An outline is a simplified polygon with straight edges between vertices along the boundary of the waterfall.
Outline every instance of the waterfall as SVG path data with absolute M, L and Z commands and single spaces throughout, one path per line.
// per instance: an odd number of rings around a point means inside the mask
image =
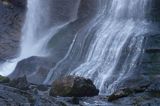
M 31 56 L 40 56 L 45 55 L 45 54 L 42 49 L 44 49 L 45 44 L 43 43 L 47 43 L 47 41 L 51 35 L 41 37 L 42 33 L 43 34 L 47 35 L 44 29 L 42 32 L 42 28 L 47 24 L 46 20 L 47 20 L 44 16 L 48 14 L 43 14 L 48 12 L 39 11 L 39 8 L 40 10 L 42 4 L 40 4 L 39 0 L 28 0 L 28 11 L 27 13 L 25 22 L 22 30 L 22 34 L 23 36 L 21 42 L 21 48 L 20 53 L 18 57 L 12 60 L 7 60 L 7 62 L 3 63 L 1 66 L 1 70 L 0 74 L 5 76 L 10 74 L 11 73 L 12 73 L 16 66 L 18 62 L 22 60 Z M 42 10 L 47 11 L 45 8 Z M 43 27 L 38 27 L 41 26 Z M 38 36 L 40 37 L 37 37 Z M 41 51 L 43 52 L 40 52 Z
M 50 83 L 59 75 L 64 74 L 76 75 L 92 79 L 99 90 L 100 88 L 100 94 L 109 94 L 115 90 L 119 82 L 121 82 L 125 77 L 129 76 L 129 74 L 133 73 L 135 66 L 140 54 L 143 41 L 143 35 L 147 33 L 148 29 L 147 28 L 148 24 L 145 18 L 146 11 L 148 2 L 147 0 L 108 0 L 110 1 L 104 0 L 99 0 L 99 11 L 96 16 L 89 24 L 85 26 L 85 28 L 76 34 L 74 39 L 65 57 L 60 61 L 56 65 L 56 66 L 51 69 L 49 74 L 44 83 Z M 69 62 L 70 58 L 77 58 L 71 53 L 76 50 L 76 45 L 78 36 L 82 36 L 81 33 L 88 35 L 88 33 L 92 33 L 93 29 L 97 28 L 92 36 L 93 40 L 90 45 L 86 53 L 85 60 L 75 68 L 72 67 L 72 65 L 69 65 L 65 62 Z M 123 50 L 126 47 L 131 50 L 121 59 L 123 54 Z M 118 64 L 122 61 L 124 62 L 120 66 L 117 71 Z M 131 42 L 127 46 L 127 42 Z M 77 59 L 72 59 L 73 62 Z M 66 70 L 68 71 L 61 71 Z
M 111 5 L 108 11 L 108 15 L 99 29 L 97 30 L 96 34 L 96 38 L 91 46 L 88 51 L 88 55 L 84 63 L 71 72 L 71 74 L 93 79 L 94 82 L 96 86 L 100 89 L 100 93 L 102 94 L 106 93 L 108 94 L 114 91 L 116 84 L 118 84 L 129 73 L 131 74 L 138 58 L 141 52 L 141 48 L 143 41 L 143 36 L 140 36 L 147 33 L 147 23 L 145 17 L 145 12 L 147 4 L 147 0 L 112 0 Z M 123 49 L 126 43 L 129 39 L 132 39 L 130 43 L 130 46 L 132 45 L 137 46 L 133 54 L 132 52 L 132 56 L 129 60 L 129 55 L 122 59 L 126 61 L 122 65 L 122 69 L 117 71 L 116 68 L 120 59 L 120 58 L 123 53 Z M 113 78 L 117 75 L 118 73 L 117 78 Z M 134 48 L 130 47 L 130 49 Z
M 22 29 L 22 38 L 20 48 L 20 52 L 17 58 L 7 61 L 0 66 L 1 68 L 0 74 L 5 76 L 11 74 L 14 70 L 18 62 L 24 59 L 28 58 L 32 56 L 48 56 L 53 57 L 53 59 L 58 57 L 56 64 L 49 72 L 48 75 L 43 83 L 46 84 L 50 84 L 58 77 L 66 75 L 75 75 L 84 77 L 89 78 L 93 80 L 95 85 L 100 89 L 100 94 L 108 94 L 114 91 L 118 86 L 121 81 L 130 76 L 134 73 L 134 69 L 136 66 L 137 61 L 141 52 L 141 49 L 144 37 L 143 37 L 148 31 L 148 23 L 146 19 L 146 12 L 149 1 L 147 0 L 67 0 L 69 1 L 61 0 L 28 0 L 28 10 L 26 15 L 26 19 L 24 25 Z M 54 37 L 63 40 L 55 44 L 57 47 L 54 48 L 51 54 L 47 48 L 49 43 L 51 39 L 54 39 Z M 67 52 L 59 51 L 58 53 L 63 52 L 64 56 L 59 59 L 60 56 L 56 53 L 58 47 L 64 47 L 60 50 L 68 49 L 65 51 Z M 63 35 L 58 35 L 57 33 L 63 29 Z M 94 13 L 88 18 L 83 18 L 88 16 L 92 12 Z M 64 2 L 68 2 L 67 6 L 63 5 L 63 1 Z M 57 2 L 62 3 L 61 6 L 55 4 Z M 90 7 L 91 1 L 95 7 Z M 56 6 L 60 9 L 53 9 L 54 6 Z M 87 11 L 86 14 L 83 14 L 84 11 Z M 80 6 L 81 5 L 86 5 L 86 7 Z M 65 11 L 67 7 L 68 6 L 68 11 Z M 74 35 L 68 37 L 67 35 Z M 62 6 L 65 8 L 62 10 Z M 88 4 L 84 2 L 89 2 Z M 60 14 L 59 16 L 56 14 Z
M 141 35 L 144 35 L 147 31 L 146 25 L 147 25 L 145 18 L 145 12 L 147 4 L 147 0 L 112 0 L 111 5 L 108 11 L 108 16 L 105 20 L 101 27 L 100 27 L 96 33 L 96 38 L 94 42 L 88 51 L 88 55 L 84 63 L 82 64 L 77 68 L 70 73 L 73 75 L 77 75 L 93 79 L 94 82 L 96 86 L 100 89 L 100 93 L 102 94 L 107 93 L 114 91 L 115 83 L 119 82 L 125 77 L 126 73 L 130 72 L 134 67 L 135 63 L 138 58 L 140 53 L 141 47 L 143 41 L 143 37 L 135 38 Z M 115 73 L 117 65 L 123 52 L 122 51 L 126 43 L 129 39 L 133 39 L 132 40 L 129 45 L 138 45 L 131 58 L 129 62 L 127 59 L 127 55 L 124 59 L 127 63 L 124 63 L 122 67 L 123 67 L 119 72 Z M 120 73 L 117 78 L 116 79 L 115 77 L 113 81 L 111 81 L 114 76 L 119 73 Z M 128 67 L 127 64 L 131 64 Z M 138 43 L 135 41 L 138 40 Z
M 46 15 L 49 15 L 47 11 L 50 11 L 45 8 L 40 11 L 38 10 L 43 7 L 44 4 L 38 0 L 28 0 L 28 10 L 26 15 L 26 19 L 24 25 L 22 29 L 22 37 L 21 44 L 20 53 L 18 57 L 12 60 L 9 60 L 1 65 L 1 70 L 0 74 L 5 76 L 11 74 L 14 70 L 18 62 L 26 58 L 33 56 L 44 56 L 46 55 L 45 50 L 46 43 L 47 43 L 49 39 L 52 35 L 53 34 L 53 30 L 51 29 L 45 29 L 48 23 L 48 19 L 47 19 Z
M 19 62 L 24 59 L 28 58 L 32 56 L 40 56 L 40 57 L 49 55 L 49 51 L 47 49 L 47 45 L 49 41 L 56 32 L 70 22 L 71 22 L 77 18 L 78 4 L 79 6 L 80 1 L 78 0 L 74 6 L 72 7 L 74 10 L 74 12 L 70 13 L 71 19 L 70 18 L 68 22 L 59 23 L 53 22 L 53 24 L 51 24 L 51 21 L 55 19 L 57 17 L 51 17 L 51 11 L 53 11 L 50 5 L 53 1 L 51 0 L 44 0 L 46 1 L 40 0 L 28 0 L 27 3 L 27 12 L 25 21 L 24 25 L 22 29 L 22 37 L 20 47 L 20 52 L 17 57 L 17 58 L 10 60 L 8 60 L 4 63 L 0 65 L 1 70 L 0 71 L 0 75 L 6 76 L 11 74 L 14 70 Z

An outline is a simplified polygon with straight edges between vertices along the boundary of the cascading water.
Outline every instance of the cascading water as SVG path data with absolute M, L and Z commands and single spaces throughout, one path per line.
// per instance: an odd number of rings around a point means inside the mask
M 111 6 L 109 10 L 108 16 L 104 22 L 104 24 L 98 30 L 96 34 L 96 38 L 94 42 L 90 48 L 86 61 L 73 71 L 71 74 L 76 75 L 87 77 L 93 79 L 96 85 L 100 90 L 102 94 L 107 92 L 108 93 L 114 91 L 115 84 L 114 86 L 114 84 L 119 82 L 125 77 L 125 73 L 128 73 L 133 68 L 136 61 L 140 53 L 139 49 L 141 49 L 141 46 L 143 41 L 143 37 L 139 38 L 137 50 L 135 50 L 131 60 L 129 63 L 123 64 L 123 69 L 118 71 L 120 71 L 120 76 L 119 74 L 115 81 L 111 81 L 113 76 L 113 74 L 118 63 L 121 55 L 122 54 L 122 50 L 125 44 L 130 38 L 134 39 L 138 36 L 143 35 L 147 32 L 145 18 L 145 12 L 147 4 L 147 0 L 112 0 Z M 136 40 L 130 43 L 132 44 L 130 45 L 135 44 Z M 128 67 L 127 68 L 127 64 L 132 64 Z
M 102 25 L 98 30 L 96 33 L 96 38 L 89 50 L 88 55 L 84 63 L 82 64 L 77 68 L 73 71 L 70 74 L 82 76 L 93 79 L 95 84 L 99 88 L 101 92 L 99 93 L 103 94 L 106 93 L 108 94 L 115 90 L 116 84 L 117 84 L 125 77 L 127 76 L 127 73 L 131 73 L 130 71 L 133 69 L 137 59 L 138 59 L 140 53 L 141 47 L 143 41 L 143 37 L 140 35 L 144 35 L 147 31 L 145 16 L 145 12 L 147 4 L 147 0 L 112 0 L 111 5 L 108 12 L 108 16 Z M 124 63 L 121 70 L 118 71 L 120 72 L 115 73 L 116 70 L 115 70 L 118 63 L 122 54 L 123 47 L 124 47 L 126 43 L 129 39 L 133 39 L 132 40 L 129 45 L 137 45 L 137 46 L 129 62 L 127 56 L 123 59 L 129 63 Z M 111 81 L 114 76 L 116 76 L 117 73 L 118 75 L 116 79 L 115 77 L 113 81 Z M 131 64 L 128 67 L 127 64 Z M 137 36 L 138 39 L 136 39 Z M 129 48 L 132 49 L 134 48 Z
M 101 0 L 99 3 L 101 7 L 99 11 L 100 11 L 94 19 L 87 25 L 86 25 L 85 29 L 77 33 L 75 38 L 72 43 L 68 52 L 64 58 L 59 62 L 57 64 L 53 69 L 51 69 L 49 74 L 44 83 L 50 83 L 60 74 L 66 73 L 67 74 L 76 75 L 92 79 L 97 87 L 100 89 L 100 94 L 108 94 L 112 92 L 116 89 L 117 84 L 123 80 L 124 78 L 128 76 L 128 73 L 131 74 L 135 66 L 137 60 L 139 56 L 143 40 L 143 35 L 147 33 L 147 23 L 145 17 L 145 11 L 147 7 L 148 1 L 146 0 L 115 0 L 105 1 Z M 87 35 L 96 27 L 97 28 L 94 35 L 92 37 L 95 39 L 91 43 L 84 61 L 75 69 L 70 65 L 68 67 L 66 62 L 69 61 L 75 48 L 77 36 L 81 36 L 80 32 Z M 133 49 L 133 45 L 135 48 L 133 53 L 129 52 L 124 58 L 124 62 L 121 66 L 121 70 L 117 71 L 115 70 L 118 65 L 125 45 L 130 39 L 129 49 Z M 70 69 L 66 72 L 62 71 L 61 70 Z M 63 67 L 67 67 L 66 69 L 61 68 Z M 87 33 L 84 32 L 88 29 Z

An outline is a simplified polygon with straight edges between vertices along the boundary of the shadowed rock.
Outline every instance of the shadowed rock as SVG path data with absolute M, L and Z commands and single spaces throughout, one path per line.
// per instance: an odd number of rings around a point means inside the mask
M 98 95 L 99 91 L 100 90 L 97 90 L 95 86 L 91 80 L 90 79 L 86 79 L 81 77 L 72 76 L 69 76 L 65 77 L 58 79 L 54 81 L 51 88 L 50 93 L 51 96 L 61 96 L 68 97 L 66 96 L 71 97 L 83 97 L 87 96 L 89 97 Z
M 10 81 L 9 85 L 16 88 L 23 90 L 28 90 L 29 89 L 29 85 L 30 85 L 27 80 L 26 77 L 26 76 L 22 77 L 19 78 L 15 79 L 14 79 L 11 81 Z

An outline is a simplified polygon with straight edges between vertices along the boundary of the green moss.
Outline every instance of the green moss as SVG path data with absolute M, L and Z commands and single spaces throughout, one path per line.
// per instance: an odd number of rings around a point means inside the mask
M 11 80 L 7 77 L 4 77 L 0 75 L 0 83 L 9 83 L 10 81 Z

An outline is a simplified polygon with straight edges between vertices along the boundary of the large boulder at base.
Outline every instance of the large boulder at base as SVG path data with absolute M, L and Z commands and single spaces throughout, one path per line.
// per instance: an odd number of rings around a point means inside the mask
M 50 94 L 52 96 L 57 96 L 72 97 L 89 97 L 98 95 L 99 91 L 100 90 L 96 89 L 95 85 L 93 83 L 90 79 L 86 79 L 82 77 L 72 76 L 67 76 L 62 78 L 61 78 L 54 81 L 51 87 Z

